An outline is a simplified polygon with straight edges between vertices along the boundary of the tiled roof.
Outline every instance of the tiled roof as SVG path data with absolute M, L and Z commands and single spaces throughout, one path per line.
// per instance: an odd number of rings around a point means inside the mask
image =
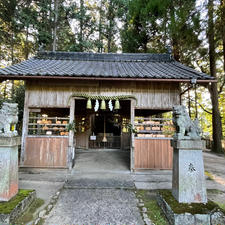
M 89 53 L 67 52 L 40 52 L 34 57 L 20 63 L 1 69 L 0 70 L 0 77 L 4 77 L 8 76 L 18 78 L 29 76 L 41 77 L 46 76 L 51 77 L 80 77 L 111 78 L 134 78 L 157 79 L 184 79 L 188 80 L 192 79 L 203 80 L 212 80 L 215 79 L 206 74 L 199 72 L 176 61 L 172 58 L 170 54 L 138 54 L 134 53 L 124 54 L 118 54 L 110 53 L 106 54 L 100 53 Z

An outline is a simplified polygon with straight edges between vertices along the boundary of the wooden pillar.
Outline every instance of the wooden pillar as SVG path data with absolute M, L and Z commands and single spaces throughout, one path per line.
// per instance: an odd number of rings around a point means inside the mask
M 134 134 L 135 133 L 131 132 L 130 148 L 130 170 L 133 171 L 134 169 Z M 135 100 L 132 99 L 131 101 L 130 108 L 130 122 L 132 126 L 132 128 L 134 128 L 134 124 L 135 112 Z
M 24 163 L 26 152 L 27 149 L 25 149 L 26 145 L 26 139 L 28 132 L 29 113 L 28 102 L 28 95 L 29 97 L 28 91 L 29 90 L 25 89 L 25 97 L 24 104 L 23 121 L 23 125 L 22 132 L 21 145 L 20 162 L 20 166 L 23 166 L 24 164 Z
M 75 156 L 74 139 L 74 131 L 70 130 L 69 133 L 69 143 L 67 157 L 67 165 L 69 169 L 72 169 L 74 158 L 75 160 Z M 70 123 L 74 122 L 75 106 L 75 99 L 73 98 L 71 99 L 70 110 L 70 118 L 69 123 Z

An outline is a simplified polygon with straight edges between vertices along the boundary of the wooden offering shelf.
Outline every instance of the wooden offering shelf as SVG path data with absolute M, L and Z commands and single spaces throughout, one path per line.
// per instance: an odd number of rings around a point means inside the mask
M 28 129 L 28 135 L 45 135 L 52 136 L 50 135 L 57 136 L 57 135 L 64 136 L 68 136 L 69 134 L 67 127 L 69 123 L 69 117 L 48 117 L 44 116 L 46 117 L 31 117 L 29 118 Z

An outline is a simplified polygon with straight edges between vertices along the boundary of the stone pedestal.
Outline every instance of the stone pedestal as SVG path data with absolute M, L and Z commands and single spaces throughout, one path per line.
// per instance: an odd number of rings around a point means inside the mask
M 172 146 L 174 150 L 173 155 L 173 172 L 172 189 L 172 193 L 179 203 L 207 203 L 207 198 L 205 182 L 204 169 L 202 150 L 204 148 L 205 142 L 201 140 L 172 140 Z
M 0 137 L 0 201 L 8 201 L 14 196 L 18 193 L 18 146 L 20 143 L 20 137 L 16 136 L 17 137 Z

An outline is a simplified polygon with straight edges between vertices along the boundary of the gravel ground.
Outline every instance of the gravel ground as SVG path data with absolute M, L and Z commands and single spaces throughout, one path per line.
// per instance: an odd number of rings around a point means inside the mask
M 118 225 L 144 225 L 141 215 L 137 206 L 137 200 L 133 191 L 129 190 L 109 189 L 64 189 L 61 194 L 56 205 L 49 215 L 45 222 L 45 225 L 53 224 L 58 225 L 72 224 L 75 225 Z

